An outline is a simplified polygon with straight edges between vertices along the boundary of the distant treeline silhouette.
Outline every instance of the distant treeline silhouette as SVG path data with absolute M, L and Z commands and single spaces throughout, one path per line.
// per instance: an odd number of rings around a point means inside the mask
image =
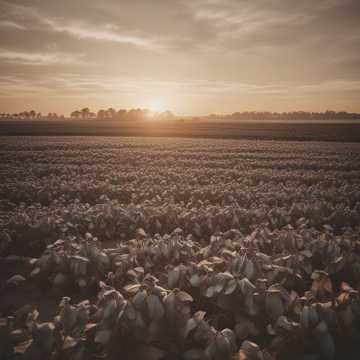
M 76 110 L 71 113 L 71 118 L 78 119 L 85 119 L 114 120 L 145 120 L 149 118 L 164 119 L 171 119 L 175 118 L 174 114 L 169 111 L 155 113 L 147 109 L 139 109 L 141 108 L 127 110 L 123 109 L 116 110 L 112 108 L 106 109 L 100 109 L 97 113 L 91 112 L 89 108 L 84 108 L 80 110 Z
M 360 113 L 350 113 L 345 111 L 337 112 L 328 110 L 324 112 L 307 112 L 303 111 L 283 112 L 251 112 L 247 111 L 243 112 L 236 112 L 229 114 L 224 115 L 212 114 L 204 117 L 210 119 L 235 120 L 360 120 Z
M 145 120 L 150 118 L 157 119 L 174 119 L 175 115 L 169 111 L 159 112 L 155 113 L 147 109 L 133 109 L 127 110 L 123 109 L 117 110 L 110 108 L 106 110 L 101 108 L 97 113 L 93 112 L 87 107 L 80 110 L 75 110 L 70 114 L 70 118 L 75 119 L 87 119 L 110 120 Z M 66 117 L 63 115 L 59 115 L 56 113 L 49 113 L 46 115 L 41 114 L 40 112 L 36 112 L 34 109 L 30 111 L 25 111 L 17 113 L 0 113 L 0 118 L 15 119 L 63 119 Z
M 255 111 L 235 112 L 231 114 L 212 114 L 205 116 L 197 116 L 190 118 L 195 121 L 200 119 L 221 120 L 309 120 L 360 120 L 360 113 L 352 113 L 344 111 L 338 112 L 328 110 L 324 112 L 307 112 L 303 111 L 283 112 L 261 112 Z M 112 108 L 106 109 L 100 109 L 97 113 L 93 112 L 87 107 L 78 110 L 74 110 L 70 115 L 70 119 L 119 120 L 145 120 L 150 118 L 159 120 L 179 119 L 185 118 L 175 116 L 172 112 L 168 111 L 155 113 L 147 109 L 121 109 L 117 110 Z M 16 113 L 0 113 L 0 118 L 15 119 L 64 119 L 65 115 L 59 115 L 56 113 L 48 113 L 46 116 L 33 110 Z
M 60 118 L 64 118 L 64 116 L 63 115 L 59 115 L 55 113 L 49 113 L 46 115 L 41 114 L 40 112 L 36 112 L 35 110 L 31 110 L 29 111 L 25 111 L 17 113 L 0 113 L 0 117 L 3 118 L 23 119 L 32 119 L 51 118 L 55 119 Z

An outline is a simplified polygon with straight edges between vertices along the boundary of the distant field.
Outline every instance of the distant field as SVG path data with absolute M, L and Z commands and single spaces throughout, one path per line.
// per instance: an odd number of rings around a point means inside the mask
M 16 121 L 2 120 L 0 124 L 0 135 L 56 135 L 60 136 L 71 135 L 120 136 L 145 136 L 178 137 L 213 138 L 236 139 L 265 139 L 288 140 L 309 140 L 342 141 L 356 142 L 360 140 L 360 124 L 352 123 L 333 123 L 277 122 L 279 123 L 265 121 L 241 122 L 189 121 L 191 120 L 162 122 L 155 121 L 139 122 L 100 121 L 92 120 L 48 120 L 37 121 L 22 120 Z

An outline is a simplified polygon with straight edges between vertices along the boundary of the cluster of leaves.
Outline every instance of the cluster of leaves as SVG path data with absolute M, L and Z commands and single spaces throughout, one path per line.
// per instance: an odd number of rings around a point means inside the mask
M 215 360 L 220 359 L 264 360 L 279 359 L 331 359 L 342 354 L 356 353 L 360 334 L 360 242 L 360 176 L 359 147 L 354 144 L 338 144 L 160 139 L 124 140 L 77 138 L 42 140 L 28 138 L 2 141 L 0 152 L 3 162 L 0 172 L 0 265 L 15 271 L 4 280 L 0 270 L 0 290 L 4 295 L 31 285 L 32 291 L 42 290 L 61 301 L 56 316 L 44 321 L 40 305 L 28 303 L 11 314 L 0 307 L 0 356 L 30 359 L 85 359 L 94 358 Z M 15 272 L 23 266 L 27 270 Z
M 176 358 L 191 359 L 230 359 L 236 356 L 243 359 L 271 359 L 310 355 L 326 359 L 334 359 L 336 342 L 348 336 L 347 345 L 360 340 L 360 298 L 358 290 L 360 286 L 360 249 L 357 237 L 347 234 L 332 238 L 331 234 L 305 231 L 300 235 L 289 229 L 273 233 L 256 231 L 249 236 L 244 236 L 236 229 L 212 236 L 209 246 L 202 247 L 189 236 L 185 237 L 182 229 L 176 229 L 171 235 L 150 237 L 141 229 L 137 229 L 137 238 L 115 248 L 101 249 L 101 244 L 89 233 L 79 242 L 70 239 L 60 240 L 49 246 L 38 260 L 31 259 L 32 270 L 27 280 L 17 274 L 8 279 L 7 286 L 22 286 L 26 281 L 48 283 L 49 289 L 56 293 L 64 294 L 75 288 L 85 295 L 96 289 L 97 301 L 72 304 L 68 298 L 63 299 L 58 317 L 45 324 L 34 318 L 35 307 L 28 305 L 15 312 L 15 320 L 3 320 L 3 328 L 14 347 L 8 350 L 45 359 L 51 354 L 54 358 L 85 359 L 89 354 L 111 358 L 118 356 L 133 358 L 164 359 Z
M 36 251 L 44 250 L 47 244 L 67 235 L 77 236 L 90 232 L 103 241 L 123 241 L 134 237 L 137 228 L 143 228 L 147 233 L 154 234 L 158 233 L 163 234 L 170 233 L 179 226 L 187 234 L 192 234 L 196 240 L 202 244 L 207 244 L 210 238 L 214 233 L 234 228 L 241 229 L 242 233 L 248 234 L 257 229 L 280 230 L 286 227 L 291 227 L 300 233 L 305 229 L 315 228 L 322 231 L 324 226 L 339 233 L 346 231 L 359 231 L 360 205 L 356 205 L 353 209 L 339 205 L 317 201 L 310 203 L 294 203 L 289 209 L 281 207 L 271 207 L 265 205 L 248 209 L 230 205 L 213 205 L 201 202 L 184 204 L 173 202 L 164 202 L 159 198 L 147 201 L 140 206 L 134 204 L 122 205 L 117 200 L 109 201 L 106 197 L 102 197 L 101 203 L 92 206 L 78 201 L 64 203 L 55 200 L 49 207 L 39 206 L 19 207 L 12 214 L 7 223 L 4 237 L 11 237 L 12 241 L 4 241 L 2 248 L 3 255 L 13 252 L 30 253 L 36 255 Z

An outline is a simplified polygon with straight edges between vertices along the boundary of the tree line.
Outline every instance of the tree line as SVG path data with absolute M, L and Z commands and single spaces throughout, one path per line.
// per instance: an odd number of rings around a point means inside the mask
M 63 119 L 65 115 L 59 115 L 56 113 L 51 113 L 45 114 L 45 115 L 40 112 L 36 112 L 35 110 L 30 110 L 32 111 L 25 111 L 17 113 L 6 113 L 4 112 L 0 113 L 0 118 L 19 119 L 47 119 L 45 118 L 54 119 Z
M 282 112 L 263 112 L 253 111 L 235 112 L 231 114 L 211 114 L 204 117 L 192 117 L 193 120 L 201 119 L 220 120 L 331 120 L 360 120 L 360 114 L 343 111 L 337 112 L 328 110 L 324 112 L 308 112 L 304 111 Z M 149 118 L 160 119 L 175 119 L 176 117 L 172 112 L 166 111 L 158 113 L 154 113 L 147 109 L 129 109 L 131 110 L 121 109 L 117 110 L 113 108 L 105 109 L 101 109 L 94 113 L 87 107 L 78 110 L 74 110 L 69 116 L 73 119 L 87 119 L 110 120 L 145 120 Z M 64 119 L 65 115 L 60 115 L 51 112 L 46 115 L 33 110 L 16 113 L 0 113 L 0 118 L 13 119 Z
M 100 109 L 97 113 L 93 112 L 87 107 L 77 110 L 71 111 L 70 118 L 73 119 L 85 119 L 112 120 L 145 120 L 149 118 L 158 119 L 174 119 L 175 115 L 171 112 L 167 111 L 155 113 L 147 109 L 134 109 L 126 110 L 124 109 L 116 110 L 112 108 L 106 109 Z M 49 113 L 46 115 L 41 114 L 40 112 L 36 112 L 34 109 L 30 111 L 25 111 L 17 113 L 0 113 L 0 118 L 13 119 L 63 119 L 66 117 L 63 115 L 59 115 L 56 113 Z
M 212 114 L 205 117 L 209 119 L 236 120 L 360 120 L 360 114 L 343 111 L 337 112 L 328 110 L 324 112 L 308 112 L 304 111 L 282 112 L 251 112 L 247 111 L 243 112 L 235 112 L 231 114 L 226 114 L 224 115 Z
M 39 112 L 34 111 L 36 110 L 32 110 L 28 111 L 25 111 L 17 113 L 0 113 L 0 116 L 4 118 L 31 118 L 29 119 L 41 118 L 42 116 L 43 115 Z
M 71 113 L 71 118 L 76 119 L 88 119 L 111 120 L 145 120 L 149 118 L 164 119 L 171 119 L 175 118 L 175 115 L 169 111 L 166 111 L 158 113 L 154 113 L 147 109 L 139 109 L 141 108 L 127 110 L 125 109 L 121 109 L 117 110 L 113 108 L 105 109 L 101 109 L 96 113 L 93 112 L 87 107 L 80 110 L 76 110 Z

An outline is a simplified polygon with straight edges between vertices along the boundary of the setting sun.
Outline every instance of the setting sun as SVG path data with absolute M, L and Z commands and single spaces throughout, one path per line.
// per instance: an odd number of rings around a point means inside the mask
M 153 112 L 161 112 L 166 111 L 165 107 L 162 101 L 155 99 L 156 100 L 151 100 L 147 102 L 146 102 L 144 107 L 148 109 Z

